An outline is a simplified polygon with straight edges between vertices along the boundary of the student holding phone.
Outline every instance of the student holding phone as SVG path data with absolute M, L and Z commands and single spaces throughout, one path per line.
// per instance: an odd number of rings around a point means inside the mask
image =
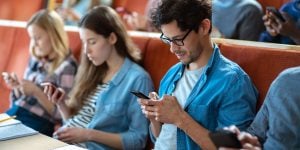
M 300 130 L 299 126 L 300 122 L 300 104 L 299 102 L 300 98 L 300 94 L 298 90 L 300 86 L 300 66 L 284 70 L 272 83 L 263 104 L 260 109 L 250 127 L 246 131 L 248 132 L 239 132 L 238 128 L 234 127 L 230 127 L 229 129 L 237 134 L 239 139 L 246 149 L 262 148 L 268 150 L 278 149 L 283 150 L 295 150 L 300 148 L 300 135 L 299 137 Z
M 145 14 L 141 14 L 135 11 L 131 12 L 122 7 L 117 8 L 116 10 L 121 14 L 123 14 L 123 19 L 127 26 L 131 30 L 135 30 L 153 32 L 158 32 L 158 29 L 153 26 L 150 21 L 150 16 L 151 10 L 155 9 L 155 8 L 161 0 L 148 0 L 148 1 L 145 7 Z
M 30 39 L 30 56 L 29 63 L 26 69 L 23 79 L 17 79 L 17 76 L 12 73 L 3 73 L 4 80 L 12 90 L 10 99 L 11 101 L 11 106 L 7 112 L 10 115 L 16 115 L 18 120 L 19 120 L 24 124 L 38 131 L 43 134 L 50 136 L 54 133 L 54 124 L 61 121 L 61 117 L 55 105 L 49 101 L 46 94 L 44 94 L 40 83 L 46 81 L 51 82 L 61 87 L 68 93 L 72 87 L 74 78 L 77 68 L 77 64 L 68 47 L 68 40 L 66 32 L 64 30 L 64 25 L 62 19 L 55 11 L 41 10 L 33 15 L 27 23 L 27 29 Z
M 262 19 L 261 19 L 263 15 L 263 11 L 261 6 L 257 0 L 212 0 L 212 10 L 213 8 L 212 22 L 213 26 L 219 31 L 224 38 L 244 40 L 258 41 L 260 33 L 264 31 L 264 25 Z
M 267 42 L 271 42 L 285 44 L 291 44 L 296 45 L 300 44 L 300 20 L 299 22 L 300 16 L 300 0 L 291 0 L 291 1 L 285 4 L 278 10 L 277 10 L 273 7 L 267 7 L 266 12 L 266 13 L 263 17 L 264 24 L 266 28 L 266 31 L 261 34 L 260 37 L 260 41 Z
M 51 88 L 46 86 L 45 92 L 50 95 L 51 101 L 56 102 L 64 118 L 65 125 L 55 133 L 58 139 L 68 143 L 84 143 L 88 149 L 143 149 L 146 144 L 148 132 L 148 122 L 140 110 L 137 97 L 129 92 L 139 90 L 143 93 L 148 93 L 153 90 L 153 85 L 150 77 L 143 68 L 136 64 L 140 58 L 140 52 L 136 49 L 118 15 L 112 8 L 104 6 L 100 6 L 94 8 L 85 15 L 79 23 L 79 31 L 83 46 L 83 51 L 78 72 L 76 76 L 75 85 L 68 97 L 68 100 L 64 101 L 62 96 L 57 97 L 56 93 L 60 93 L 57 89 L 53 91 Z
M 150 127 L 152 140 L 155 141 L 155 149 L 181 149 L 193 150 L 196 149 L 214 149 L 215 147 L 209 137 L 209 132 L 233 124 L 237 124 L 240 128 L 245 129 L 250 125 L 255 115 L 255 107 L 258 94 L 256 89 L 247 74 L 235 63 L 224 57 L 216 44 L 212 43 L 210 36 L 211 30 L 211 0 L 163 0 L 152 15 L 152 21 L 162 32 L 160 39 L 165 43 L 170 45 L 170 51 L 181 61 L 169 69 L 160 82 L 159 93 L 160 100 L 152 99 L 148 100 L 144 99 L 139 99 L 142 110 L 147 118 L 151 121 Z

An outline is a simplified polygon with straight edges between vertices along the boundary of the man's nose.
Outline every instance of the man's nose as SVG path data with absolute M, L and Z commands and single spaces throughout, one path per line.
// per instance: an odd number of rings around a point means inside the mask
M 181 47 L 172 42 L 170 42 L 170 51 L 173 53 L 177 50 L 181 49 L 179 48 Z

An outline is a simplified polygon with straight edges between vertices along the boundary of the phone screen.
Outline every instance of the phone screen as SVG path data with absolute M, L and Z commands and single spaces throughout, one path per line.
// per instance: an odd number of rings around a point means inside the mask
M 151 99 L 149 97 L 142 93 L 138 91 L 131 91 L 131 93 L 140 98 L 145 99 Z
M 218 149 L 220 147 L 235 148 L 242 148 L 242 146 L 240 142 L 237 138 L 237 135 L 234 133 L 230 131 L 224 130 L 219 130 L 217 131 L 208 133 L 210 138 Z

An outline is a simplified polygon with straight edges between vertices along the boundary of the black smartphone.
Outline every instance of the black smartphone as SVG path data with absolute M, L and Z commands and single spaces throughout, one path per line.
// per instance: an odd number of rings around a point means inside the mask
M 210 132 L 209 135 L 210 138 L 217 148 L 221 147 L 234 148 L 242 148 L 242 146 L 239 140 L 238 139 L 236 134 L 230 131 L 226 130 L 218 130 L 214 132 Z
M 270 12 L 271 12 L 282 21 L 284 22 L 285 20 L 281 13 L 277 10 L 279 9 L 276 9 L 276 8 L 272 6 L 268 6 L 267 8 L 266 6 L 266 10 Z
M 145 99 L 150 99 L 150 98 L 141 92 L 137 91 L 131 91 L 131 93 L 140 98 Z

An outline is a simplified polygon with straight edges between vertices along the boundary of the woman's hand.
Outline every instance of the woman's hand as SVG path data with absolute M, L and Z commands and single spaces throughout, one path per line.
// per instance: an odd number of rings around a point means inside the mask
M 41 86 L 45 87 L 44 88 L 44 93 L 47 95 L 48 99 L 49 100 L 54 103 L 58 105 L 58 106 L 66 104 L 64 103 L 65 91 L 61 88 L 56 87 L 54 84 L 53 84 L 49 82 L 44 82 L 46 83 L 41 83 Z
M 18 88 L 19 84 L 20 86 L 20 81 L 18 79 L 17 75 L 14 73 L 2 72 L 2 75 L 5 82 L 7 86 L 11 89 Z
M 89 140 L 88 135 L 89 137 L 88 130 L 88 129 L 81 128 L 75 127 L 67 127 L 65 128 L 61 128 L 53 134 L 58 139 L 64 142 L 71 143 L 78 143 L 87 142 Z

